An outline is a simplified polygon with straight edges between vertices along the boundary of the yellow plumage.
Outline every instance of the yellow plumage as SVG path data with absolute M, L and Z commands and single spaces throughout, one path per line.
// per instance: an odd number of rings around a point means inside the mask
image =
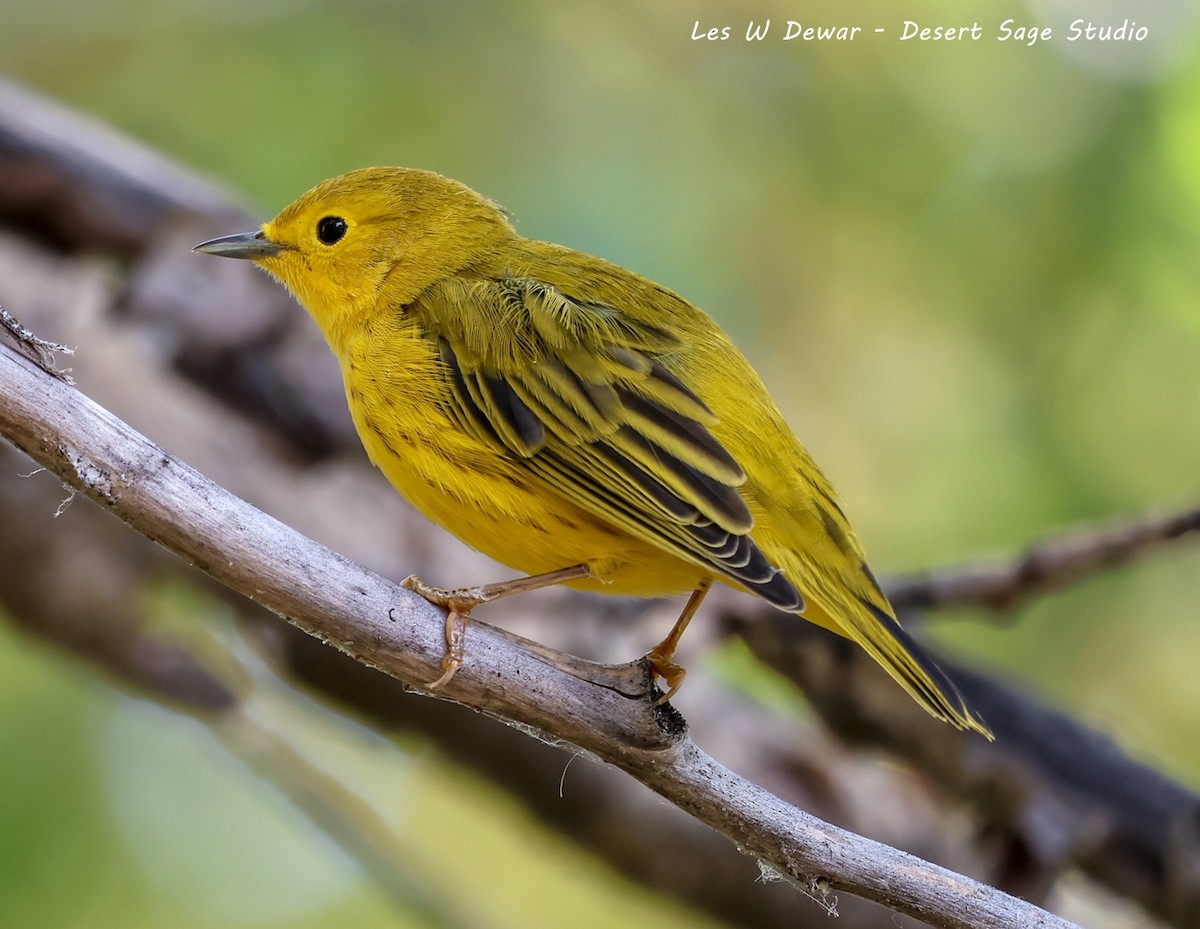
M 602 259 L 519 236 L 496 205 L 458 183 L 426 171 L 372 167 L 324 182 L 285 209 L 259 233 L 228 237 L 199 247 L 214 254 L 251 258 L 286 284 L 319 323 L 342 367 L 350 409 L 365 449 L 394 486 L 428 517 L 492 558 L 533 576 L 583 563 L 590 573 L 570 585 L 605 593 L 658 596 L 700 589 L 715 577 L 859 642 L 933 716 L 987 734 L 946 678 L 899 628 L 830 485 L 784 421 L 755 371 L 710 317 L 675 293 Z

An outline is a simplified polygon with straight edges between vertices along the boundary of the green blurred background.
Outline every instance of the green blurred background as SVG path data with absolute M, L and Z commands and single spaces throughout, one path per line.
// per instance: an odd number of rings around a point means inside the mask
M 1194 504 L 1200 470 L 1200 67 L 1197 6 L 1177 0 L 1105 4 L 991 2 L 827 3 L 726 2 L 466 3 L 109 0 L 105 2 L 0 5 L 0 70 L 94 115 L 241 192 L 267 217 L 320 179 L 365 164 L 406 164 L 453 175 L 508 207 L 523 233 L 607 256 L 679 291 L 717 316 L 760 369 L 792 424 L 837 483 L 880 574 L 1004 554 L 1070 524 Z M 396 925 L 391 906 L 345 857 L 199 726 L 133 700 L 0 629 L 0 925 L 142 927 Z M 1200 789 L 1199 551 L 1185 546 L 1034 604 L 1005 625 L 949 616 L 933 630 L 949 647 L 1006 674 L 1116 737 L 1127 750 Z M 510 804 L 440 764 L 330 727 L 318 756 L 376 795 L 417 849 L 428 881 L 498 901 L 491 925 L 613 924 L 678 916 L 532 828 Z M 1151 28 L 1145 43 L 1066 43 L 1066 25 L 1079 16 L 1118 25 L 1128 17 Z M 981 23 L 985 39 L 968 44 L 898 42 L 904 18 L 926 25 Z M 786 19 L 866 26 L 853 44 L 780 42 Z M 993 39 L 999 22 L 1053 27 L 1055 39 L 1032 47 Z M 694 23 L 733 27 L 727 42 L 692 41 Z M 743 41 L 747 21 L 773 19 L 773 35 L 762 44 Z M 471 831 L 470 855 L 421 836 Z

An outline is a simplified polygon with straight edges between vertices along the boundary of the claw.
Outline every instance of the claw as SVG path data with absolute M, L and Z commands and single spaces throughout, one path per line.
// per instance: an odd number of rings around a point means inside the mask
M 457 671 L 465 657 L 465 635 L 469 613 L 462 613 L 452 609 L 448 612 L 445 631 L 447 650 L 442 660 L 443 673 L 434 681 L 427 685 L 430 690 L 436 690 L 448 683 Z
M 430 690 L 437 690 L 449 682 L 457 671 L 465 657 L 465 637 L 467 625 L 472 609 L 489 599 L 482 588 L 469 588 L 449 589 L 430 585 L 414 574 L 401 581 L 401 586 L 413 591 L 428 601 L 447 610 L 445 633 L 447 648 L 441 664 L 443 672 L 438 678 L 427 685 Z
M 659 706 L 669 701 L 674 694 L 679 690 L 686 676 L 686 669 L 672 660 L 672 655 L 661 650 L 661 645 L 648 652 L 644 658 L 649 662 L 652 671 L 655 676 L 663 679 L 667 687 L 666 692 L 654 701 L 654 706 Z

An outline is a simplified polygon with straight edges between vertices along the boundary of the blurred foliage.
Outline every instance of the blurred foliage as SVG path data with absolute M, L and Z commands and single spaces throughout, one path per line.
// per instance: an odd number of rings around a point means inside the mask
M 109 0 L 0 7 L 0 67 L 244 192 L 268 215 L 323 177 L 374 162 L 429 167 L 463 180 L 510 208 L 523 233 L 598 253 L 670 285 L 715 314 L 759 366 L 790 420 L 839 485 L 880 573 L 1006 553 L 1067 524 L 1194 503 L 1200 471 L 1200 261 L 1200 12 L 1184 0 L 980 2 L 913 0 L 909 5 L 714 1 L 596 4 L 258 0 Z M 188 908 L 139 859 L 121 798 L 165 760 L 128 736 L 148 713 L 6 637 L 0 649 L 0 745 L 7 759 L 0 811 L 0 924 L 39 925 L 235 925 L 228 914 L 198 908 L 206 879 L 197 874 Z M 1033 605 L 1009 622 L 938 622 L 934 634 L 1115 735 L 1133 752 L 1200 787 L 1200 625 L 1194 621 L 1200 552 L 1186 547 Z M 306 886 L 307 916 L 286 908 L 244 916 L 243 925 L 385 925 L 380 904 L 334 853 Z M 1116 25 L 1128 17 L 1151 28 L 1145 43 L 1066 43 L 1066 25 L 1078 16 Z M 780 42 L 786 19 L 866 26 L 854 44 Z M 971 43 L 898 42 L 903 18 L 929 25 L 981 23 L 984 39 Z M 1031 47 L 993 38 L 1004 19 L 1055 28 L 1055 39 Z M 184 801 L 245 810 L 226 787 L 197 787 Z M 445 825 L 444 866 L 466 884 L 489 868 L 462 868 Z M 729 42 L 692 41 L 693 24 L 732 27 Z M 747 21 L 773 18 L 773 36 L 761 43 L 743 41 Z M 538 925 L 520 900 L 496 924 Z M 222 780 L 219 746 L 198 747 Z M 140 738 L 178 738 L 151 720 Z M 264 856 L 292 844 L 274 835 Z M 628 921 L 629 910 L 612 907 L 612 923 Z

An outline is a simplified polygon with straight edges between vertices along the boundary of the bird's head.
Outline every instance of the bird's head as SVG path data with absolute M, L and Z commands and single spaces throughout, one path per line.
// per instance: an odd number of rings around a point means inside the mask
M 251 260 L 284 283 L 332 338 L 380 309 L 398 311 L 433 283 L 489 258 L 500 245 L 517 235 L 500 208 L 461 183 L 424 170 L 375 167 L 358 170 L 324 181 L 297 199 L 257 231 L 214 239 L 196 246 L 195 251 L 218 256 Z

